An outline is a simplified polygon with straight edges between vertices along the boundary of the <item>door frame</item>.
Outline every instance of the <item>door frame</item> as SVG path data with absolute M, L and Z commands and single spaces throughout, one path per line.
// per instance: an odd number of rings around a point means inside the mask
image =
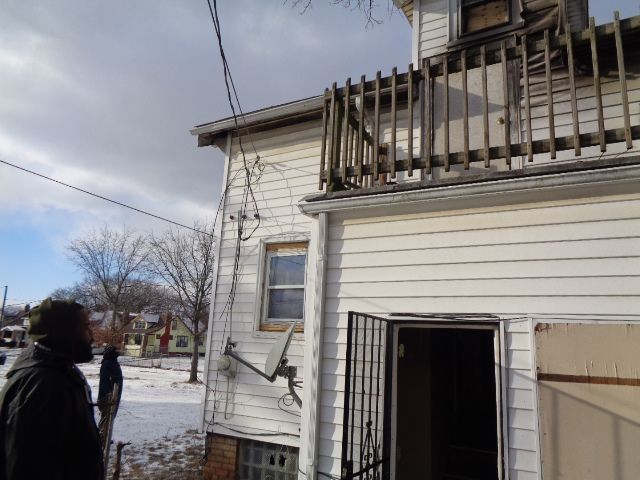
M 397 433 L 397 363 L 399 330 L 403 328 L 459 329 L 472 330 L 492 330 L 494 334 L 494 352 L 495 364 L 497 429 L 498 465 L 498 480 L 509 480 L 508 451 L 508 440 L 506 388 L 506 351 L 504 339 L 505 335 L 503 322 L 493 320 L 489 321 L 480 320 L 468 321 L 438 319 L 434 320 L 414 319 L 404 321 L 399 319 L 395 319 L 390 326 L 393 335 L 392 362 L 392 369 L 389 448 L 390 455 L 389 468 L 390 480 L 396 480 L 395 476 Z

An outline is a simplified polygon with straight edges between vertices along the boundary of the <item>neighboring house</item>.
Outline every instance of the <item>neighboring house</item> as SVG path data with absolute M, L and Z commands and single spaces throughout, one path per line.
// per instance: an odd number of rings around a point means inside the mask
M 162 323 L 159 314 L 139 313 L 121 330 L 122 338 L 121 350 L 123 355 L 132 356 L 142 356 L 147 350 L 148 333 L 155 330 Z
M 89 315 L 90 323 L 93 328 L 107 329 L 111 329 L 113 318 L 113 310 L 108 310 L 106 311 L 91 311 Z M 138 313 L 122 312 L 116 312 L 116 328 L 119 329 L 126 325 L 137 317 Z M 127 318 L 125 319 L 125 314 Z
M 193 128 L 199 146 L 215 145 L 225 153 L 223 214 L 217 228 L 216 281 L 212 295 L 203 404 L 203 428 L 207 430 L 205 479 L 284 478 L 480 479 L 636 479 L 640 461 L 634 447 L 640 442 L 639 357 L 640 333 L 640 78 L 629 73 L 640 69 L 635 47 L 640 39 L 640 16 L 589 28 L 584 0 L 397 0 L 413 28 L 412 70 L 336 86 L 321 96 L 247 113 L 241 121 L 245 158 L 240 151 L 234 119 L 225 119 Z M 293 320 L 304 326 L 294 337 L 287 356 L 302 382 L 302 408 L 289 404 L 285 380 L 270 383 L 242 365 L 234 375 L 221 353 L 227 345 L 261 369 L 274 342 Z M 252 196 L 239 240 L 238 214 L 245 196 L 245 164 L 251 173 Z
M 11 346 L 24 347 L 26 343 L 27 338 L 27 328 L 21 326 L 15 325 L 7 326 L 0 329 L 1 334 L 3 342 L 5 345 L 9 343 Z
M 165 321 L 163 325 L 153 328 L 145 333 L 146 339 L 144 342 L 146 355 L 160 354 L 177 355 L 177 354 L 190 355 L 193 351 L 193 343 L 195 340 L 192 327 L 189 321 L 177 317 L 170 317 Z M 206 337 L 206 332 L 200 335 L 199 342 L 199 354 L 204 356 L 205 352 L 204 338 Z

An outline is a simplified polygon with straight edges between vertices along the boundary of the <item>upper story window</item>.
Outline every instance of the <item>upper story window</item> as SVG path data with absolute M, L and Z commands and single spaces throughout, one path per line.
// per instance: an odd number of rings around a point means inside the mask
M 137 321 L 135 322 L 134 323 L 134 329 L 145 329 L 146 327 L 146 322 L 144 321 Z
M 506 24 L 510 21 L 509 8 L 510 0 L 460 0 L 460 34 L 463 35 L 474 33 L 490 28 Z
M 301 324 L 304 320 L 304 305 L 306 270 L 308 242 L 271 243 L 265 244 L 260 307 L 261 312 L 260 323 L 260 330 L 273 331 L 284 330 L 291 322 L 296 321 Z
M 518 23 L 520 8 L 520 0 L 450 0 L 451 24 L 450 39 L 464 41 L 502 33 Z
M 177 329 L 177 320 L 176 322 L 175 320 L 171 322 L 171 329 L 172 331 Z

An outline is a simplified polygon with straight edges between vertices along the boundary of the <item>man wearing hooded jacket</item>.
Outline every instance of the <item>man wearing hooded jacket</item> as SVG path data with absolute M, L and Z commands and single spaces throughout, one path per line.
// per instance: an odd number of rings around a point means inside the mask
M 101 415 L 99 426 L 99 430 L 104 443 L 107 431 L 108 410 L 110 406 L 113 406 L 112 415 L 113 419 L 116 414 L 119 406 L 123 385 L 123 377 L 121 368 L 117 360 L 119 353 L 115 346 L 109 344 L 104 351 L 100 371 L 100 376 L 98 398 L 98 405 Z M 115 400 L 115 404 L 111 405 L 113 392 L 116 385 L 118 386 L 118 396 Z
M 20 355 L 7 375 L 8 379 L 0 394 L 0 480 L 97 480 L 103 478 L 103 462 L 99 436 L 94 417 L 90 389 L 83 375 L 75 364 L 91 360 L 92 335 L 89 326 L 88 312 L 76 302 L 47 299 L 39 306 L 31 310 L 29 334 L 34 343 Z

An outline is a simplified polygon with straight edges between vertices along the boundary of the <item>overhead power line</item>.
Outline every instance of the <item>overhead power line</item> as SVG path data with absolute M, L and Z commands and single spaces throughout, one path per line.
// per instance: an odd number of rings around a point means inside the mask
M 4 164 L 25 172 L 39 177 L 69 188 L 86 194 L 117 205 L 134 211 L 154 218 L 177 226 L 183 228 L 202 234 L 213 236 L 211 233 L 205 232 L 164 217 L 152 213 L 132 206 L 127 204 L 89 191 L 69 184 L 53 178 L 9 162 L 4 160 L 0 159 L 0 163 Z

